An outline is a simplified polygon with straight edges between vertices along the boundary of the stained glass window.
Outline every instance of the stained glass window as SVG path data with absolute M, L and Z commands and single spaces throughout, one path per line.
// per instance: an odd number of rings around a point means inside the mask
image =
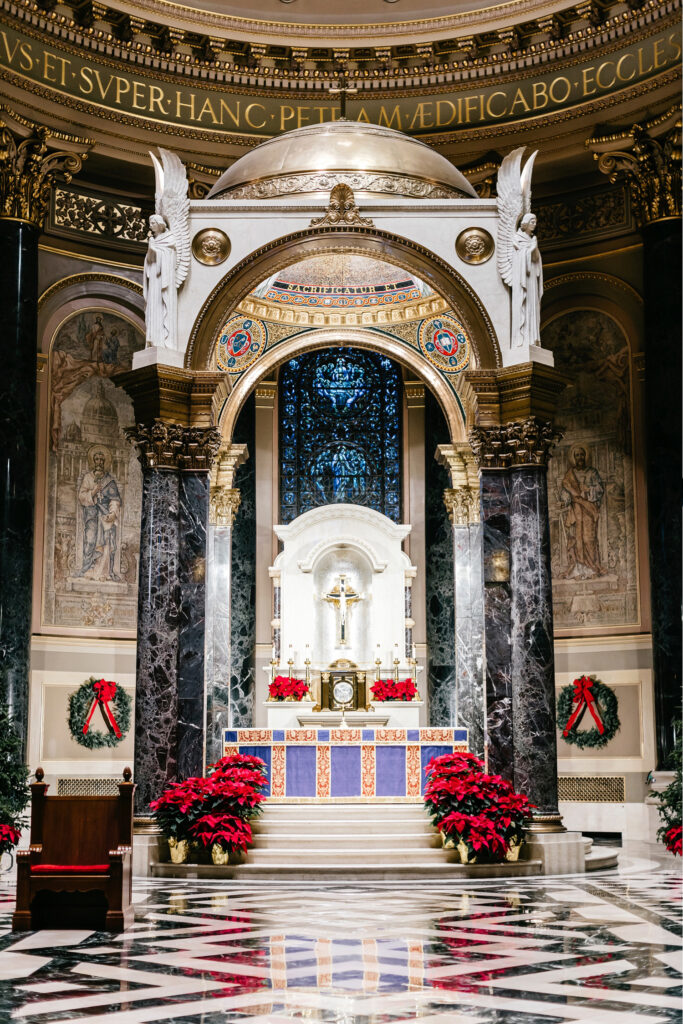
M 397 523 L 401 516 L 400 430 L 401 418 L 401 376 L 399 367 L 390 360 L 376 353 L 349 348 L 335 348 L 312 353 L 290 360 L 280 372 L 280 520 L 286 524 L 312 507 L 341 502 L 365 505 L 383 513 Z

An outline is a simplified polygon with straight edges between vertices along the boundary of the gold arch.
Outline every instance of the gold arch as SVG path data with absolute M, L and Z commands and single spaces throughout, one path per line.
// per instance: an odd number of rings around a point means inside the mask
M 500 350 L 494 327 L 480 298 L 465 279 L 451 266 L 419 243 L 388 232 L 369 227 L 322 227 L 293 233 L 274 240 L 244 258 L 226 274 L 204 302 L 190 334 L 185 362 L 187 369 L 202 370 L 210 368 L 221 327 L 243 299 L 262 281 L 292 264 L 308 257 L 339 251 L 366 256 L 395 265 L 415 274 L 441 295 L 462 321 L 469 335 L 476 366 L 483 369 L 501 366 Z
M 398 340 L 363 328 L 334 328 L 326 327 L 289 338 L 265 352 L 260 359 L 244 372 L 225 400 L 218 416 L 218 424 L 223 435 L 224 443 L 230 443 L 234 426 L 244 401 L 259 382 L 275 368 L 297 355 L 318 349 L 348 345 L 380 352 L 407 367 L 416 374 L 435 395 L 441 407 L 447 422 L 452 443 L 466 440 L 466 428 L 455 396 L 441 374 L 416 350 L 412 351 Z

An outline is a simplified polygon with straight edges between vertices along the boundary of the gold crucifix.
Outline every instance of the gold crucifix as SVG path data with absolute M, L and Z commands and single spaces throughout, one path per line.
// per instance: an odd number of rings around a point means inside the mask
M 346 120 L 346 104 L 347 96 L 357 94 L 359 90 L 355 87 L 349 85 L 348 76 L 345 71 L 343 76 L 340 80 L 341 84 L 330 87 L 328 91 L 330 95 L 340 95 L 340 119 Z
M 356 602 L 363 600 L 362 595 L 357 594 L 347 582 L 346 574 L 340 574 L 337 583 L 334 587 L 323 599 L 339 609 L 339 633 L 337 645 L 341 647 L 347 646 L 347 610 L 349 606 Z

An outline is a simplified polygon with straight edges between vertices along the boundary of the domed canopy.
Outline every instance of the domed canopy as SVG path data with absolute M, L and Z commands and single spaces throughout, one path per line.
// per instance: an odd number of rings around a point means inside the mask
M 270 198 L 297 193 L 328 192 L 339 182 L 347 184 L 356 192 L 388 194 L 418 198 L 455 198 L 465 196 L 476 198 L 475 190 L 460 172 L 443 156 L 425 144 L 394 129 L 367 123 L 340 120 L 333 122 L 302 127 L 265 141 L 233 164 L 221 177 L 209 193 L 208 198 Z

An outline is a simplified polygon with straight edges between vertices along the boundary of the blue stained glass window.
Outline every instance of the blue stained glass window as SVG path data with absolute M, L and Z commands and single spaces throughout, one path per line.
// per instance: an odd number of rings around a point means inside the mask
M 373 352 L 348 348 L 336 348 L 313 353 L 290 360 L 282 369 L 280 375 L 280 522 L 287 523 L 313 507 L 339 502 L 361 504 L 380 511 L 397 523 L 401 517 L 401 375 L 399 367 L 390 360 Z

